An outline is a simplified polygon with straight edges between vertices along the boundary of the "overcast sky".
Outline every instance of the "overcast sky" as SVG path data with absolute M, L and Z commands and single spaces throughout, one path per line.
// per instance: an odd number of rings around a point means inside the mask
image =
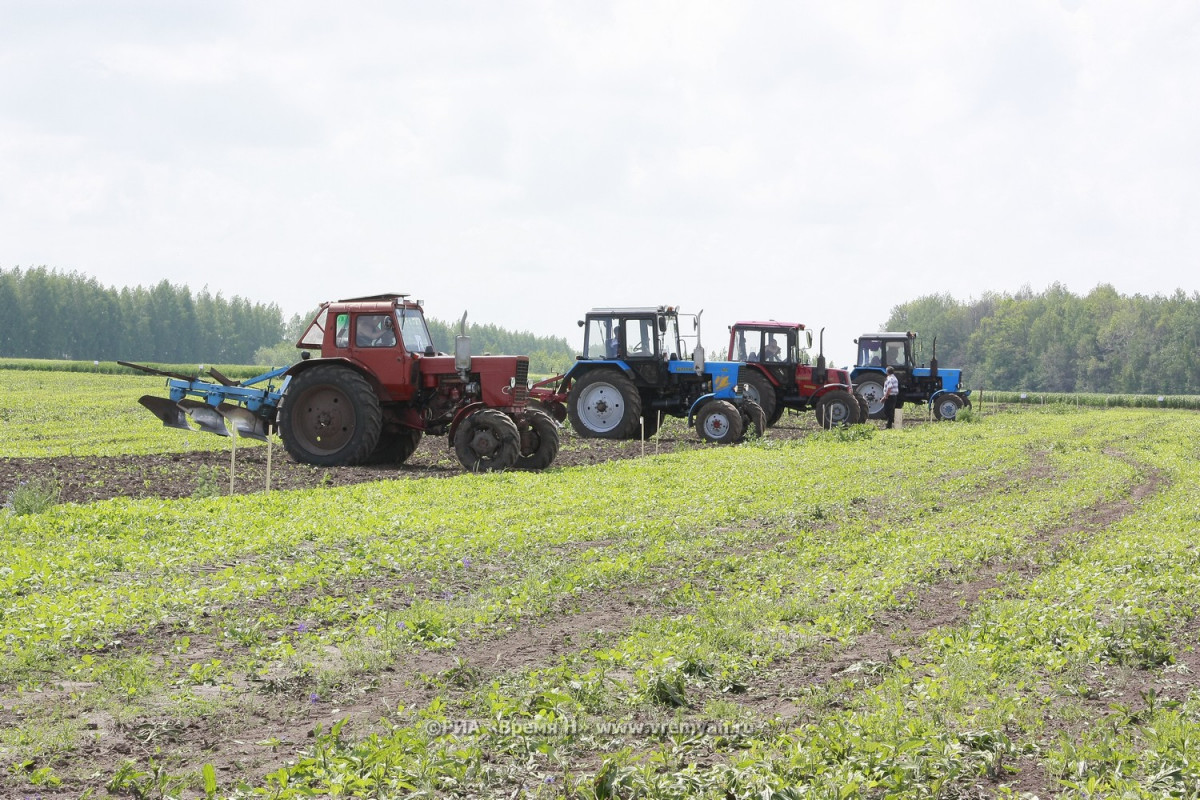
M 1193 2 L 745 2 L 295 2 L 72 2 L 0 0 L 0 265 L 80 271 L 114 287 L 170 281 L 304 312 L 323 300 L 388 291 L 412 292 L 434 317 L 470 319 L 580 339 L 575 322 L 589 306 L 675 304 L 703 315 L 707 349 L 724 348 L 727 325 L 739 318 L 793 319 L 826 329 L 827 353 L 840 364 L 852 359 L 852 337 L 883 324 L 895 304 L 937 291 L 965 298 L 1059 282 L 1080 294 L 1105 281 L 1124 293 L 1196 291 L 1200 207 L 1200 4 Z

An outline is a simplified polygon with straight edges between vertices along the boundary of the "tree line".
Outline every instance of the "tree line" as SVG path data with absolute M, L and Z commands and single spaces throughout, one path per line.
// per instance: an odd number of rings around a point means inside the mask
M 119 360 L 177 364 L 254 364 L 279 367 L 297 360 L 300 352 L 293 346 L 318 310 L 285 319 L 278 305 L 255 303 L 237 296 L 228 299 L 204 289 L 195 295 L 188 287 L 162 281 L 151 287 L 111 288 L 84 274 L 41 268 L 0 270 L 0 357 L 110 361 Z M 549 373 L 565 368 L 575 356 L 566 339 L 512 331 L 493 325 L 469 324 L 473 353 L 528 354 L 533 373 Z M 457 325 L 430 319 L 428 323 L 436 349 L 452 353 Z
M 279 306 L 252 302 L 239 297 L 225 298 L 206 289 L 194 295 L 189 288 L 163 281 L 151 287 L 117 288 L 105 287 L 93 278 L 76 273 L 39 268 L 0 270 L 0 355 L 11 357 L 80 360 L 124 360 L 172 363 L 248 363 L 262 344 L 279 340 L 284 329 Z
M 931 294 L 893 307 L 886 329 L 917 331 L 922 360 L 929 360 L 935 336 L 939 366 L 964 368 L 969 386 L 1019 391 L 1130 393 L 1135 394 L 1200 394 L 1200 291 L 1187 295 L 1181 289 L 1168 296 L 1121 295 L 1109 284 L 1101 284 L 1086 295 L 1075 295 L 1057 282 L 1038 294 L 1026 287 L 1016 293 L 989 293 L 962 303 L 947 294 Z

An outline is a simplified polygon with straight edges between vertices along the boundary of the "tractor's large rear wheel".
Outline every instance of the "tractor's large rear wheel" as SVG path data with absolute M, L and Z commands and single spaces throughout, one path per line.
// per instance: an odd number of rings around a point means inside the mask
M 376 449 L 381 435 L 382 415 L 378 398 L 369 382 L 359 373 L 347 367 L 334 365 L 322 365 L 302 372 L 292 379 L 282 399 L 278 417 L 279 430 L 285 447 L 290 456 L 298 462 L 324 466 L 346 466 L 364 463 Z
M 701 407 L 695 418 L 695 427 L 700 437 L 706 441 L 719 444 L 731 444 L 741 441 L 744 431 L 743 419 L 738 409 L 730 402 L 723 400 L 710 400 Z
M 936 419 L 953 421 L 956 417 L 958 412 L 964 405 L 962 398 L 958 395 L 954 394 L 942 394 L 935 399 L 933 405 L 933 411 Z
M 757 369 L 750 367 L 743 367 L 739 374 L 739 382 L 743 385 L 746 398 L 759 406 L 765 416 L 766 424 L 771 424 L 777 419 L 776 410 L 782 406 L 777 397 L 775 388 L 770 381 Z
M 858 420 L 859 414 L 859 404 L 850 392 L 838 389 L 828 392 L 820 397 L 814 407 L 814 412 L 820 425 L 826 430 L 836 426 L 843 426 L 855 424 Z
M 422 437 L 422 431 L 414 429 L 404 429 L 397 432 L 383 432 L 374 451 L 368 460 L 369 463 L 386 464 L 402 464 L 415 452 L 419 445 Z
M 627 439 L 639 437 L 642 408 L 641 397 L 632 381 L 621 372 L 611 369 L 599 369 L 590 372 L 574 382 L 568 396 L 568 415 L 575 432 L 583 438 Z
M 548 413 L 539 409 L 527 408 L 523 419 L 517 423 L 520 436 L 520 454 L 516 466 L 521 469 L 532 470 L 539 470 L 547 468 L 553 463 L 559 449 L 558 425 Z
M 859 415 L 858 419 L 860 423 L 865 423 L 870 417 L 870 411 L 869 404 L 865 398 L 856 392 L 854 396 L 859 406 Z
M 472 414 L 461 422 L 455 433 L 454 444 L 456 454 L 464 468 L 473 472 L 495 471 L 512 468 L 517 464 L 521 450 L 521 436 L 516 424 L 510 417 L 497 409 L 483 409 Z
M 884 412 L 884 377 L 873 373 L 859 376 L 855 384 L 855 392 L 867 402 L 870 419 L 882 419 Z

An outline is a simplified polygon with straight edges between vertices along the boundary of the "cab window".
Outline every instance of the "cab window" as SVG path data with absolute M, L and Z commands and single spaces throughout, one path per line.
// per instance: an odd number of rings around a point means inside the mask
M 585 332 L 585 357 L 589 359 L 609 359 L 616 358 L 619 352 L 619 340 L 617 336 L 617 329 L 612 318 L 606 317 L 589 319 Z
M 392 347 L 397 343 L 392 317 L 386 314 L 359 314 L 355 323 L 355 346 L 368 348 L 375 347 Z
M 878 340 L 862 340 L 860 344 L 859 360 L 858 365 L 863 366 L 879 367 L 883 366 L 881 345 Z
M 335 328 L 335 346 L 341 348 L 349 347 L 349 313 L 337 314 Z
M 641 318 L 624 320 L 624 334 L 626 358 L 652 358 L 656 356 L 657 334 L 654 319 Z

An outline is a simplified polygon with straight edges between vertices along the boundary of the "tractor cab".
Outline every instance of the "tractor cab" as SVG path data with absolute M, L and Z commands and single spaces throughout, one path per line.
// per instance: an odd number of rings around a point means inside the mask
M 647 386 L 662 386 L 670 381 L 670 375 L 678 370 L 672 366 L 684 361 L 690 362 L 696 348 L 680 330 L 680 316 L 693 319 L 693 329 L 698 330 L 698 315 L 682 315 L 672 306 L 629 308 L 598 308 L 590 310 L 579 323 L 584 329 L 583 350 L 577 361 L 609 361 L 622 363 L 623 367 L 636 375 L 639 382 Z
M 680 334 L 676 309 L 670 306 L 653 308 L 592 309 L 579 324 L 584 328 L 583 353 L 578 360 L 678 360 L 684 348 L 683 338 Z
M 884 332 L 860 336 L 858 340 L 858 355 L 857 368 L 876 368 L 883 372 L 891 365 L 893 372 L 911 374 L 914 367 L 913 344 L 917 334 L 910 332 Z
M 411 371 L 397 367 L 406 362 L 437 355 L 420 304 L 401 294 L 384 294 L 336 301 L 324 304 L 297 343 L 297 347 L 319 349 L 322 359 L 343 359 L 353 364 L 380 384 L 386 397 L 393 400 L 410 400 L 417 387 L 413 384 Z
M 731 327 L 731 360 L 748 362 L 800 364 L 808 362 L 807 351 L 812 345 L 812 334 L 799 323 L 793 324 L 741 322 Z

